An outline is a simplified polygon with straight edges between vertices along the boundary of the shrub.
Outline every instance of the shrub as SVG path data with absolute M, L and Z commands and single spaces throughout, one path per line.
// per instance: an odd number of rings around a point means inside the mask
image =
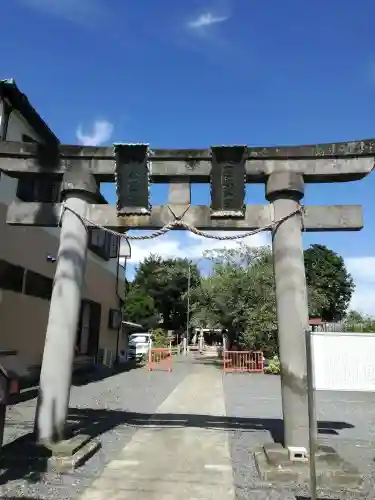
M 170 343 L 167 332 L 161 328 L 157 328 L 152 331 L 153 339 L 153 341 L 152 346 L 156 348 L 165 348 L 169 347 Z
M 280 374 L 280 361 L 278 357 L 279 356 L 274 356 L 271 360 L 269 364 L 265 369 L 265 373 L 270 374 Z

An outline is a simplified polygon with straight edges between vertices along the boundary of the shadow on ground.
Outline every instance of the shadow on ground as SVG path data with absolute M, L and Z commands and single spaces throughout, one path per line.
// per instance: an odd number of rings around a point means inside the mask
M 31 433 L 25 435 L 2 447 L 0 458 L 0 485 L 6 485 L 9 481 L 13 481 L 21 479 L 25 480 L 31 483 L 38 483 L 47 469 L 47 461 L 51 454 L 45 447 L 37 446 Z
M 125 373 L 130 371 L 136 369 L 143 367 L 144 365 L 134 360 L 135 361 L 130 361 L 121 365 L 116 366 L 112 368 L 100 367 L 88 372 L 78 373 L 74 374 L 72 381 L 72 386 L 81 386 L 86 385 L 100 381 L 122 373 Z
M 202 415 L 160 413 L 154 414 L 129 412 L 117 410 L 87 409 L 77 409 L 71 408 L 69 411 L 69 419 L 78 431 L 89 435 L 95 437 L 111 429 L 120 425 L 125 425 L 139 428 L 144 426 L 161 427 L 192 427 L 233 431 L 238 430 L 245 432 L 264 431 L 269 431 L 276 442 L 282 442 L 283 434 L 283 419 L 268 419 L 229 417 Z M 338 435 L 340 430 L 355 427 L 347 422 L 318 421 L 318 433 L 328 435 Z
M 135 369 L 141 368 L 143 365 L 134 361 L 121 365 L 119 365 L 113 368 L 102 367 L 75 373 L 72 379 L 72 386 L 82 386 L 97 382 L 115 376 L 119 374 L 128 372 Z M 12 394 L 9 399 L 9 404 L 14 405 L 31 400 L 37 397 L 39 389 L 38 386 L 39 381 L 37 379 L 33 386 L 27 386 L 27 383 L 19 394 Z
M 99 409 L 86 409 L 70 408 L 68 420 L 68 434 L 75 434 L 82 433 L 96 438 L 105 433 L 119 426 L 128 426 L 136 429 L 149 426 L 158 428 L 191 427 L 232 431 L 252 432 L 268 430 L 276 442 L 281 442 L 283 434 L 283 421 L 279 419 L 266 419 L 229 417 L 202 415 L 160 413 L 156 414 L 128 412 L 119 410 Z M 32 434 L 28 434 L 3 447 L 0 457 L 0 484 L 5 484 L 10 481 L 22 478 L 32 483 L 38 482 L 47 468 L 47 462 L 50 452 L 45 448 L 36 445 Z M 319 421 L 318 426 L 319 434 L 333 434 L 338 435 L 340 430 L 354 427 L 350 424 L 342 422 Z
M 296 500 L 311 500 L 311 497 L 309 496 L 296 496 Z M 317 496 L 317 500 L 341 500 L 338 498 L 329 498 Z
M 16 496 L 10 496 L 12 497 L 6 496 L 8 497 L 4 497 L 3 496 L 4 500 L 46 500 L 41 497 L 34 497 Z
M 213 366 L 219 369 L 223 369 L 223 361 L 216 358 L 200 357 L 196 357 L 198 358 L 193 359 L 193 364 L 206 365 Z

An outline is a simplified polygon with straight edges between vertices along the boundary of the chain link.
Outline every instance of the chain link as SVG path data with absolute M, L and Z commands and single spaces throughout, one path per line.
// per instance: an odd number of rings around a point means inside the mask
M 249 232 L 233 235 L 228 235 L 222 236 L 203 231 L 198 229 L 179 219 L 177 219 L 152 233 L 147 235 L 129 235 L 112 230 L 102 226 L 82 216 L 64 203 L 62 209 L 60 220 L 60 225 L 62 220 L 63 215 L 66 210 L 74 214 L 85 224 L 102 230 L 121 238 L 134 241 L 139 240 L 150 240 L 161 236 L 174 229 L 184 229 L 204 238 L 223 241 L 243 239 L 271 229 L 294 215 L 299 213 L 303 214 L 304 208 L 301 204 L 299 208 L 287 215 L 265 226 Z

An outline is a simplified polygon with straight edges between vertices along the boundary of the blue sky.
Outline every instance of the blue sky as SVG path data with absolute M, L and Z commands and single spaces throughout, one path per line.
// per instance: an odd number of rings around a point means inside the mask
M 15 78 L 19 86 L 64 143 L 108 144 L 115 142 L 147 142 L 153 147 L 208 147 L 212 144 L 242 144 L 255 145 L 296 144 L 350 140 L 375 137 L 375 38 L 373 32 L 374 0 L 361 0 L 359 9 L 347 0 L 304 2 L 300 0 L 262 0 L 186 0 L 179 2 L 167 0 L 0 0 L 2 32 L 1 78 Z M 323 243 L 343 255 L 358 284 L 353 306 L 375 313 L 375 172 L 363 181 L 348 184 L 307 186 L 305 204 L 361 203 L 364 207 L 365 227 L 360 233 L 309 234 L 304 236 L 305 245 L 315 242 Z M 143 258 L 152 250 L 167 255 L 198 257 L 207 246 L 212 247 L 214 243 L 175 232 L 150 244 L 138 243 L 133 245 L 133 264 Z M 248 202 L 265 203 L 262 186 L 249 186 Z M 193 203 L 208 202 L 208 188 L 196 188 L 193 193 Z M 153 203 L 164 203 L 166 191 L 161 186 L 152 191 Z M 103 190 L 109 201 L 114 202 L 114 190 L 106 186 Z M 267 241 L 263 236 L 250 240 L 250 244 L 262 244 Z

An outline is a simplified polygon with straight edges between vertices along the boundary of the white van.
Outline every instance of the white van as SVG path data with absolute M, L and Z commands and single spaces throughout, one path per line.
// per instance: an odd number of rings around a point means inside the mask
M 128 359 L 140 359 L 143 355 L 147 355 L 151 346 L 152 340 L 152 335 L 149 333 L 133 333 L 129 336 L 128 351 Z

